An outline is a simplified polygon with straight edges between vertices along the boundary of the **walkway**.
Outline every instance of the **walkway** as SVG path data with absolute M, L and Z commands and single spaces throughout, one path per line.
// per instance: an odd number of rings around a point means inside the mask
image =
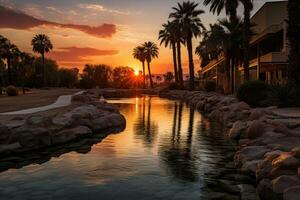
M 0 113 L 0 115 L 20 115 L 33 114 L 39 112 L 47 111 L 53 109 L 68 106 L 72 103 L 71 102 L 72 96 L 81 94 L 85 91 L 81 91 L 79 92 L 78 92 L 73 95 L 65 95 L 58 97 L 58 98 L 55 103 L 45 106 L 34 108 L 26 109 L 17 111 L 2 113 Z
M 280 116 L 287 118 L 300 118 L 300 108 L 278 108 L 271 111 L 275 112 L 274 113 Z

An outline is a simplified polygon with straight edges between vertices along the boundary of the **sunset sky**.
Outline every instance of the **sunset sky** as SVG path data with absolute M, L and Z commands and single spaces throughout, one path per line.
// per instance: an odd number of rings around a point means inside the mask
M 8 38 L 19 47 L 22 51 L 32 52 L 30 42 L 34 34 L 41 33 L 47 34 L 51 39 L 54 46 L 54 51 L 46 56 L 57 60 L 61 67 L 76 67 L 81 68 L 85 63 L 97 64 L 108 64 L 112 66 L 129 66 L 136 69 L 140 69 L 140 63 L 132 58 L 132 49 L 136 46 L 145 41 L 152 41 L 158 43 L 158 33 L 162 23 L 166 22 L 168 15 L 179 0 L 0 0 L 0 34 Z M 153 73 L 163 73 L 172 70 L 172 62 L 170 50 L 161 46 L 159 59 L 153 61 L 152 67 Z M 218 17 L 210 14 L 208 8 L 202 5 L 203 0 L 197 0 L 199 3 L 199 8 L 205 10 L 206 14 L 201 16 L 203 22 L 206 27 L 210 23 L 214 23 Z M 256 0 L 254 12 L 262 6 L 265 0 Z M 184 70 L 187 71 L 187 58 L 184 48 L 183 59 Z M 195 55 L 195 68 L 199 69 L 199 60 Z M 194 44 L 196 45 L 199 41 L 195 39 Z

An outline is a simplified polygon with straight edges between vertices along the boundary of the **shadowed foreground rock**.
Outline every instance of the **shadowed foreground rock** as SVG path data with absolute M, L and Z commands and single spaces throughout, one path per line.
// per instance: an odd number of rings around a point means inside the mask
M 227 131 L 228 136 L 238 142 L 239 146 L 234 158 L 236 167 L 240 168 L 242 173 L 249 174 L 257 179 L 257 191 L 262 200 L 293 200 L 300 199 L 300 181 L 299 177 L 300 167 L 300 118 L 291 118 L 280 116 L 272 112 L 272 108 L 252 108 L 244 102 L 239 102 L 236 98 L 215 93 L 180 91 L 168 91 L 160 93 L 160 96 L 171 99 L 179 99 L 186 102 L 206 115 L 210 118 L 214 119 L 223 124 Z
M 124 129 L 126 125 L 126 120 L 118 111 L 114 106 L 104 103 L 100 103 L 97 96 L 89 94 L 74 96 L 72 104 L 74 108 L 68 111 L 59 114 L 53 117 L 38 114 L 27 117 L 17 117 L 5 124 L 0 124 L 0 155 L 4 156 L 9 154 L 13 154 L 27 151 L 45 148 L 68 143 L 81 138 L 89 137 L 94 134 L 107 134 L 107 130 L 120 129 Z

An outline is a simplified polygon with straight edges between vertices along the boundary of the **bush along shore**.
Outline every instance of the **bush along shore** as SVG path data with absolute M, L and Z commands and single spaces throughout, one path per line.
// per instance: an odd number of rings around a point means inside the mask
M 256 189 L 258 194 L 262 200 L 298 200 L 300 197 L 300 118 L 290 118 L 277 115 L 272 112 L 272 108 L 251 108 L 248 104 L 239 101 L 236 98 L 215 93 L 200 92 L 178 91 L 169 91 L 161 92 L 160 96 L 165 98 L 181 100 L 198 110 L 211 119 L 217 120 L 218 122 L 223 124 L 226 130 L 226 134 L 232 139 L 237 141 L 238 145 L 237 151 L 234 157 L 235 166 L 240 169 L 241 173 L 253 176 L 256 180 Z
M 40 114 L 33 114 L 29 116 L 19 116 L 11 119 L 4 124 L 0 124 L 0 153 L 1 157 L 8 156 L 12 154 L 23 153 L 27 151 L 46 148 L 69 143 L 82 138 L 91 137 L 95 134 L 106 134 L 122 130 L 126 125 L 126 120 L 115 107 L 103 102 L 99 102 L 99 96 L 94 93 L 86 93 L 74 96 L 73 95 L 71 107 L 56 110 L 54 115 L 47 115 L 48 111 Z

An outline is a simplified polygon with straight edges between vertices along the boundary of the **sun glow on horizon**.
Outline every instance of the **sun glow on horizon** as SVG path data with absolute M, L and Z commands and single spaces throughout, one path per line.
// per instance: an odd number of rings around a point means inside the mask
M 137 76 L 139 75 L 139 70 L 135 69 L 134 71 L 134 75 Z

